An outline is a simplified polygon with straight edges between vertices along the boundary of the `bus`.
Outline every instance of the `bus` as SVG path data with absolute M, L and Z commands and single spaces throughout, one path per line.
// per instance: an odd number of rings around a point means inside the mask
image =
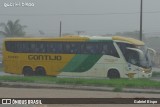
M 38 37 L 32 38 L 34 37 L 12 38 L 8 38 L 4 39 L 3 44 L 3 60 L 4 70 L 6 73 L 17 74 L 27 76 L 46 76 L 44 75 L 53 76 L 62 76 L 95 77 L 120 78 L 147 78 L 152 76 L 152 66 L 149 52 L 151 49 L 145 46 L 144 42 L 136 39 L 118 36 L 107 37 L 95 36 L 78 36 L 69 36 L 50 38 L 42 37 Z

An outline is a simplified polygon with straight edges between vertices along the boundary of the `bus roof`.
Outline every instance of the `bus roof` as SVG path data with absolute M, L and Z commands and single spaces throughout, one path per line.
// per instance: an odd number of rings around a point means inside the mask
M 75 35 L 71 36 L 67 36 L 59 37 L 20 37 L 6 38 L 5 41 L 36 41 L 34 40 L 39 41 L 43 41 L 41 40 L 46 41 L 85 41 L 90 39 L 87 37 L 82 37 Z
M 128 42 L 135 45 L 143 45 L 146 44 L 142 41 L 132 38 L 119 36 L 113 36 L 112 39 L 115 40 Z
M 46 41 L 81 41 L 96 40 L 112 40 L 112 38 L 111 37 L 107 37 L 95 36 L 86 36 L 72 35 L 67 36 L 69 35 L 61 37 L 20 37 L 6 38 L 5 41 L 35 41 L 33 40 L 39 41 L 43 41 L 41 40 Z
M 46 41 L 86 41 L 91 40 L 95 41 L 93 40 L 99 40 L 97 41 L 101 40 L 105 40 L 103 41 L 108 40 L 114 40 L 130 43 L 136 45 L 144 45 L 144 42 L 141 41 L 133 38 L 124 37 L 120 36 L 107 37 L 97 36 L 87 36 L 71 35 L 67 36 L 69 35 L 61 37 L 20 37 L 6 38 L 5 41 L 36 41 L 34 40 L 39 41 L 43 41 L 41 40 Z

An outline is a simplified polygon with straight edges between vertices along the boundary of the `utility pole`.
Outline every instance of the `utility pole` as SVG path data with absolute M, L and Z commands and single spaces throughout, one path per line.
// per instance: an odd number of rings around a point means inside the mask
M 61 37 L 62 33 L 62 24 L 60 20 L 60 26 L 59 37 Z
M 143 28 L 142 30 L 143 25 L 142 27 L 143 22 L 142 24 L 143 18 L 142 20 L 143 16 L 143 0 L 141 0 L 140 9 L 140 39 L 142 42 L 142 34 L 143 34 L 142 32 Z

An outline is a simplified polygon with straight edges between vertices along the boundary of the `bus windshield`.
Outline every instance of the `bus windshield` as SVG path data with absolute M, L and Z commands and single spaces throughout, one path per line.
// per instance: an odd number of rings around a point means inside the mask
M 151 61 L 150 55 L 148 51 L 146 46 L 137 46 L 138 50 L 139 48 L 143 53 L 143 55 L 140 55 L 140 66 L 144 67 L 145 68 L 150 68 L 152 66 Z
M 120 48 L 120 49 L 122 52 L 127 62 L 140 67 L 147 68 L 151 68 L 151 61 L 148 51 L 147 53 L 147 49 L 143 44 L 142 46 L 138 46 L 131 44 L 119 42 L 117 42 L 117 43 Z

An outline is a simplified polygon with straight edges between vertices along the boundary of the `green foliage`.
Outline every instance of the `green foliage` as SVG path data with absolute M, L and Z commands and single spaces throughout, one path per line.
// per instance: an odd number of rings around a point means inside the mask
M 26 26 L 24 26 L 19 23 L 21 21 L 19 20 L 15 20 L 17 21 L 13 22 L 10 20 L 6 23 L 8 24 L 2 23 L 0 23 L 0 27 L 1 27 L 5 30 L 1 31 L 0 32 L 1 34 L 7 37 L 20 37 L 25 35 L 24 28 L 26 28 Z
M 114 88 L 113 91 L 116 92 L 122 92 L 123 90 L 123 88 L 119 86 L 118 88 L 118 86 Z
M 97 86 L 104 86 L 117 87 L 114 89 L 115 91 L 120 90 L 118 91 L 122 90 L 122 87 L 130 87 L 147 88 L 160 88 L 160 82 L 158 81 L 151 80 L 147 79 L 90 79 L 74 78 L 62 78 L 50 77 L 44 76 L 46 77 L 37 77 L 39 76 L 33 77 L 35 76 L 31 77 L 15 76 L 0 76 L 0 83 L 1 81 L 18 82 L 22 82 L 35 83 L 39 83 L 56 84 L 65 84 L 76 85 L 80 85 Z

